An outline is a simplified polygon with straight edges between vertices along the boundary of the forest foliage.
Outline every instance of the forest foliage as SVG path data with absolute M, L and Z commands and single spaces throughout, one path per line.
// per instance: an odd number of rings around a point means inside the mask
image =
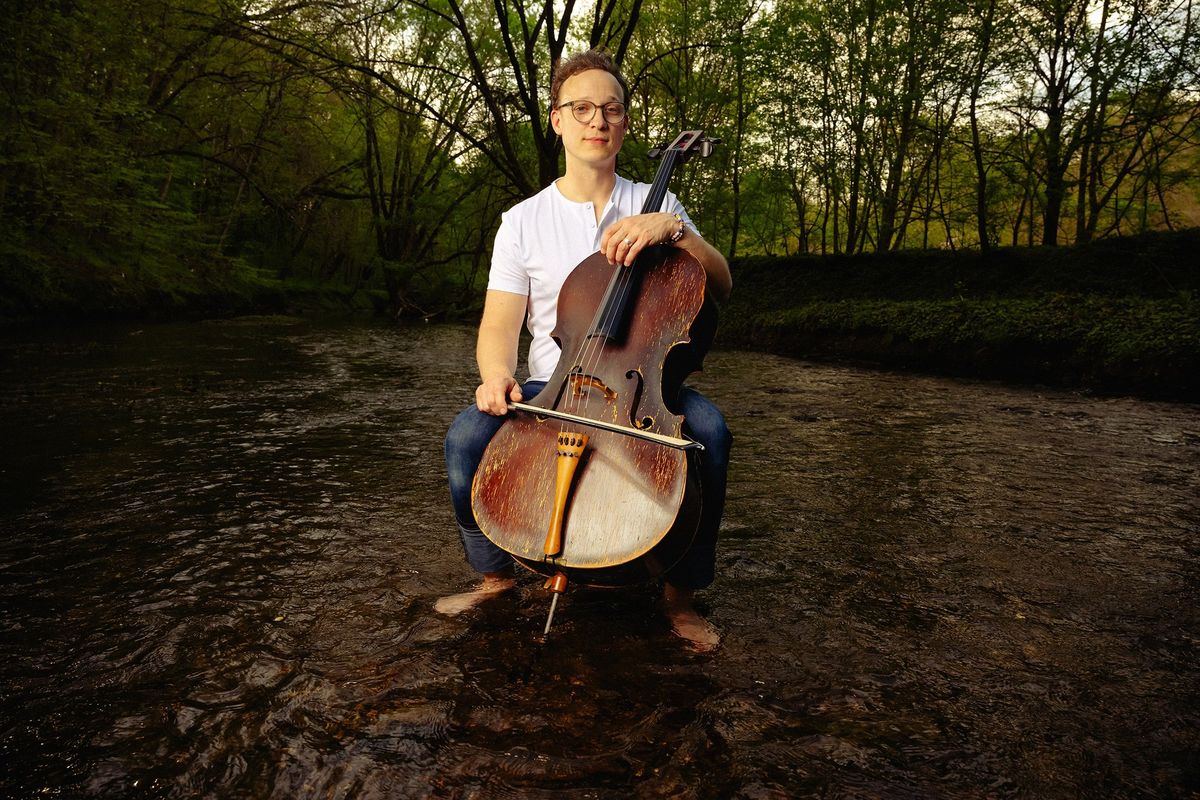
M 665 4 L 630 0 L 527 4 L 522 0 L 293 0 L 289 2 L 59 0 L 13 8 L 0 36 L 0 315 L 48 308 L 170 305 L 210 293 L 250 294 L 282 285 L 333 286 L 378 296 L 394 313 L 433 314 L 477 305 L 499 212 L 554 180 L 562 156 L 547 117 L 550 70 L 563 54 L 594 46 L 608 47 L 630 79 L 631 132 L 618 169 L 636 180 L 654 175 L 645 150 L 695 127 L 723 140 L 715 156 L 683 168 L 674 184 L 703 233 L 731 257 L 1076 244 L 1122 235 L 1200 225 L 1200 35 L 1192 0 L 689 0 Z

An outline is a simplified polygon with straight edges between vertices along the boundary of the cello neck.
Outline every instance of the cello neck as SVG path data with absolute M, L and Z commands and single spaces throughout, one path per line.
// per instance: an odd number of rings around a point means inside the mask
M 671 177 L 677 164 L 687 159 L 701 143 L 710 140 L 703 140 L 703 130 L 693 130 L 680 133 L 673 142 L 665 147 L 652 149 L 649 154 L 652 158 L 660 157 L 661 161 L 642 209 L 641 214 L 661 211 Z
M 600 337 L 614 341 L 622 341 L 636 297 L 640 275 L 636 264 L 632 266 L 622 265 L 616 268 L 590 327 L 590 337 Z M 697 151 L 704 157 L 711 153 L 716 140 L 704 137 L 702 130 L 683 131 L 668 145 L 650 150 L 647 154 L 652 158 L 662 158 L 655 177 L 640 213 L 650 213 L 661 211 L 675 166 L 685 162 Z

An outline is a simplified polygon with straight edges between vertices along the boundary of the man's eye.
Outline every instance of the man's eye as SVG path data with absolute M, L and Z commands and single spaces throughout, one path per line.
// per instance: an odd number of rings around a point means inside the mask
M 580 114 L 587 113 L 591 108 L 591 103 L 576 103 L 573 107 L 573 111 Z

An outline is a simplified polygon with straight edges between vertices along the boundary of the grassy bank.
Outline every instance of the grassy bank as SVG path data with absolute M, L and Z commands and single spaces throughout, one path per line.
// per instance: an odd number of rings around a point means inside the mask
M 739 260 L 733 264 L 736 291 L 722 318 L 721 344 L 758 348 L 801 357 L 866 361 L 882 365 L 1179 399 L 1200 400 L 1200 267 L 1200 230 L 1099 241 L 1081 248 L 1007 248 L 993 253 L 930 251 L 829 258 L 807 257 Z
M 1081 248 L 1005 248 L 984 256 L 978 252 L 912 251 L 851 257 L 748 258 L 734 261 L 735 294 L 723 313 L 718 343 L 810 358 L 861 361 L 885 366 L 1200 401 L 1200 268 L 1200 230 L 1104 240 Z M 382 291 L 353 291 L 350 287 L 281 280 L 235 259 L 167 257 L 165 253 L 111 249 L 74 250 L 62 243 L 49 256 L 28 249 L 0 248 L 0 322 L 129 318 L 180 319 L 283 312 L 316 315 L 377 312 L 387 304 Z
M 0 324 L 68 320 L 215 318 L 243 314 L 283 312 L 318 314 L 371 312 L 387 303 L 380 292 L 354 291 L 351 287 L 317 283 L 307 280 L 281 280 L 234 259 L 210 258 L 190 261 L 158 252 L 149 257 L 133 258 L 98 257 L 94 252 L 57 249 L 49 257 L 27 251 L 0 252 Z

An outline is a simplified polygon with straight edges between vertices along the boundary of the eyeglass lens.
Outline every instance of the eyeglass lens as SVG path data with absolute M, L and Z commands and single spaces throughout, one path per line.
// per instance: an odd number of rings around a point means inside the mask
M 624 118 L 626 113 L 624 105 L 620 103 L 610 103 L 599 106 L 589 101 L 580 101 L 571 102 L 572 114 L 579 123 L 589 123 L 593 118 L 597 108 L 601 108 L 605 120 L 611 124 L 620 123 Z

